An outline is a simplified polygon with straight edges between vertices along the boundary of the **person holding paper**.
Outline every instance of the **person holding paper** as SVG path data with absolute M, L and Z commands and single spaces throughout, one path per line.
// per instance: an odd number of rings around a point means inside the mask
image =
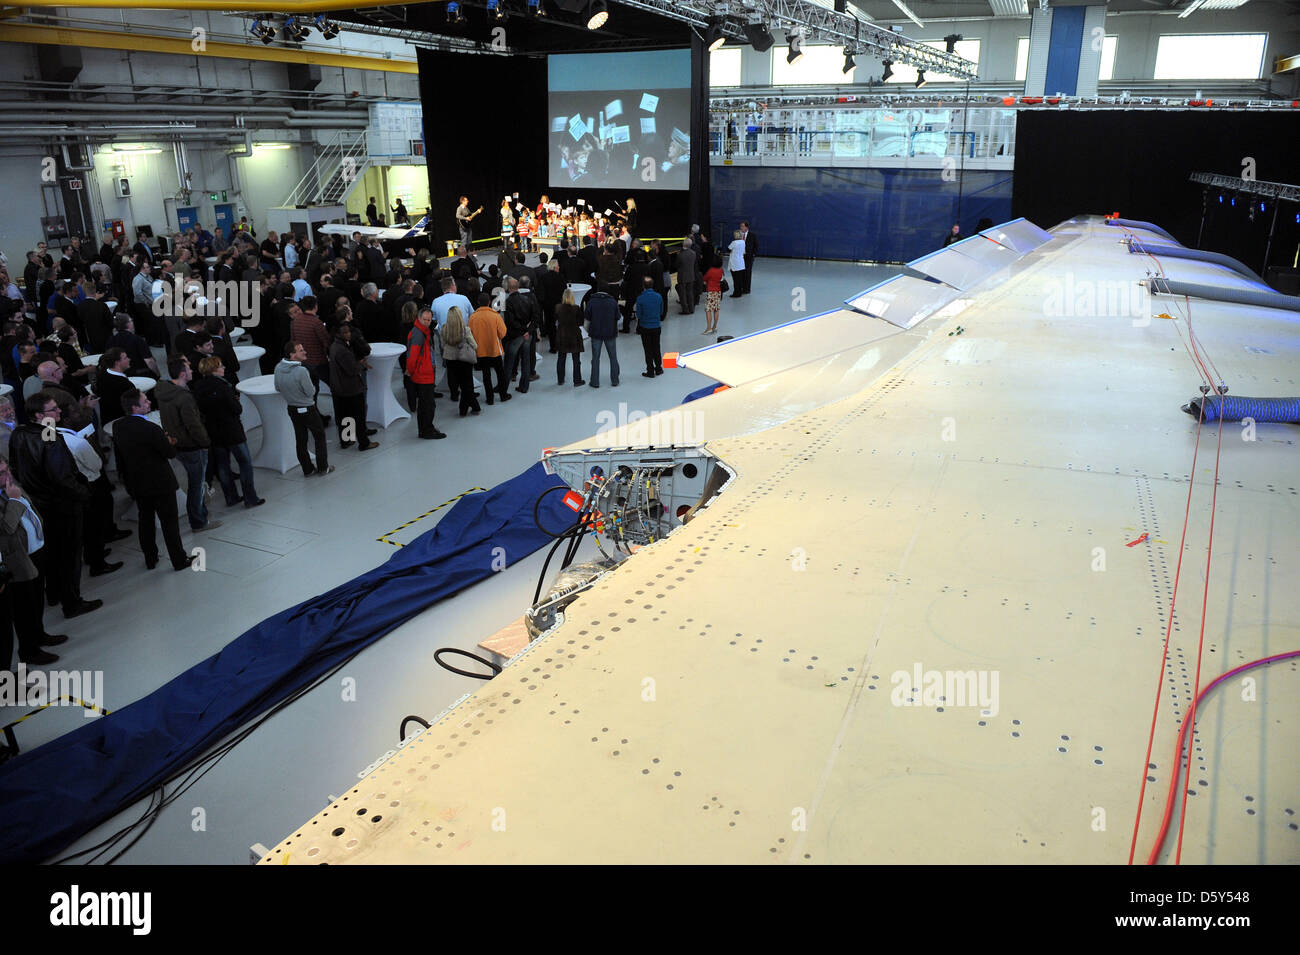
M 508 196 L 502 202 L 499 212 L 501 223 L 501 234 L 504 241 L 514 236 L 514 231 L 515 219 L 513 211 L 510 206 L 510 200 Z

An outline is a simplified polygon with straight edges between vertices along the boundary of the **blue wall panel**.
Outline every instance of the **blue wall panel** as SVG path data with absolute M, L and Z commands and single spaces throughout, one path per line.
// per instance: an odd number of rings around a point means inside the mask
M 760 167 L 712 167 L 712 238 L 723 246 L 745 218 L 761 237 L 760 255 L 897 262 L 907 261 L 940 247 L 957 218 L 957 183 L 944 181 L 939 170 L 863 168 Z M 965 171 L 960 222 L 963 236 L 973 235 L 979 219 L 987 217 L 998 223 L 1011 218 L 1012 175 L 1010 171 Z
M 1077 93 L 1079 62 L 1082 49 L 1083 28 L 1086 8 L 1082 6 L 1064 7 L 1053 6 L 1044 94 L 1049 95 L 1060 94 L 1073 96 Z

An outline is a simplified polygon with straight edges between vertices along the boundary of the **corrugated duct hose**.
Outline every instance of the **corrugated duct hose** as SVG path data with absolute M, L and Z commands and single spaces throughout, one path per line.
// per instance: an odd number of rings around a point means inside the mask
M 1173 242 L 1178 242 L 1172 235 L 1158 225 L 1146 221 L 1115 218 L 1106 220 L 1106 225 L 1111 226 L 1137 228 L 1153 232 Z
M 1154 255 L 1161 258 L 1178 258 L 1215 264 L 1228 268 L 1259 285 L 1261 289 L 1271 291 L 1261 277 L 1239 260 L 1223 254 L 1195 249 L 1189 249 L 1181 246 L 1153 245 L 1146 244 L 1130 239 L 1128 245 L 1131 253 Z
M 1300 311 L 1300 296 L 1289 296 L 1269 290 L 1231 288 L 1182 282 L 1158 277 L 1154 277 L 1143 281 L 1153 294 L 1166 294 L 1191 297 L 1215 301 L 1294 311 Z
M 1284 398 L 1261 398 L 1227 395 L 1220 396 L 1207 394 L 1194 399 L 1181 409 L 1185 412 L 1206 422 L 1215 422 L 1220 416 L 1225 421 L 1240 421 L 1248 418 L 1257 422 L 1300 424 L 1300 397 Z
M 1248 418 L 1257 422 L 1278 423 L 1300 423 L 1300 397 L 1268 398 L 1206 394 L 1192 400 L 1181 409 L 1194 417 L 1202 417 L 1205 422 L 1215 421 L 1221 416 L 1224 421 L 1238 421 Z M 1284 295 L 1276 292 L 1247 289 L 1233 289 L 1179 282 L 1153 276 L 1145 282 L 1154 294 L 1167 294 L 1255 306 L 1300 311 L 1300 297 Z

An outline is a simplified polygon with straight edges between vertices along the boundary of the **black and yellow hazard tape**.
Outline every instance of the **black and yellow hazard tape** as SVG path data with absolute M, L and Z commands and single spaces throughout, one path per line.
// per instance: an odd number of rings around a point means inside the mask
M 377 538 L 378 542 L 388 543 L 398 548 L 406 545 L 389 539 L 392 536 L 449 506 L 471 493 L 487 491 L 486 488 L 476 486 L 446 501 L 439 505 Z
M 0 762 L 19 754 L 20 750 L 16 737 L 13 731 L 15 727 L 32 716 L 52 706 L 54 702 L 48 702 L 33 709 L 21 717 L 1 727 L 0 731 L 3 735 L 4 742 L 0 744 Z M 58 700 L 83 707 L 102 716 L 108 716 L 110 711 L 88 702 L 66 695 L 61 695 Z

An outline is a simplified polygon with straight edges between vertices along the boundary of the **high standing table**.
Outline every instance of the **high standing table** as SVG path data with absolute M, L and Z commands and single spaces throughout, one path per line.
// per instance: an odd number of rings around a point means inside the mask
M 378 342 L 371 345 L 371 354 L 366 359 L 372 367 L 367 371 L 367 421 L 383 428 L 389 427 L 394 421 L 411 417 L 397 400 L 392 388 L 392 372 L 399 356 L 406 351 L 406 346 L 389 342 Z
M 288 416 L 287 404 L 275 387 L 273 375 L 263 375 L 238 382 L 236 388 L 250 398 L 261 418 L 263 437 L 262 445 L 253 459 L 253 466 L 275 470 L 281 474 L 299 466 L 296 456 L 293 426 Z
M 265 354 L 265 350 L 262 346 L 246 345 L 239 345 L 234 347 L 234 351 L 239 361 L 238 378 L 240 382 L 253 379 L 260 375 L 260 366 L 259 359 Z M 245 432 L 261 425 L 261 419 L 257 406 L 253 401 L 243 403 L 241 419 Z

